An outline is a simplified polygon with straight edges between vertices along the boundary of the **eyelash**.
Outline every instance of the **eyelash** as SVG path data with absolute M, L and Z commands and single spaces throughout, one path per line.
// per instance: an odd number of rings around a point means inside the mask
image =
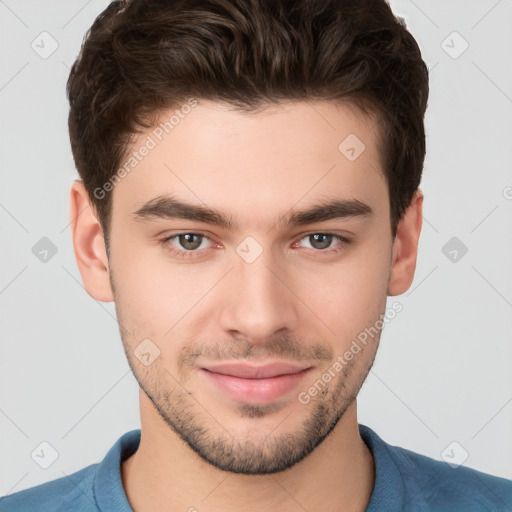
M 205 239 L 210 239 L 205 235 L 194 232 L 179 232 L 166 237 L 160 240 L 160 242 L 169 253 L 182 258 L 194 258 L 199 253 L 207 249 L 195 250 L 182 250 L 176 249 L 173 245 L 168 243 L 169 241 L 182 235 L 196 235 Z M 304 235 L 297 241 L 299 242 L 306 238 L 316 234 L 331 236 L 338 239 L 341 242 L 335 247 L 343 247 L 350 244 L 352 241 L 336 233 L 320 231 L 321 232 L 312 232 Z M 315 255 L 319 253 L 326 254 L 331 254 L 340 252 L 343 248 L 334 248 L 330 249 L 310 249 L 315 251 Z

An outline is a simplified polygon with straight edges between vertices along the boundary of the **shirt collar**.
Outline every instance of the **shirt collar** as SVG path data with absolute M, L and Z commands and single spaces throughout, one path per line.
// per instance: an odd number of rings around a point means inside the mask
M 372 453 L 375 465 L 375 481 L 374 486 L 366 512 L 379 512 L 383 510 L 391 510 L 398 512 L 405 510 L 405 484 L 401 473 L 394 460 L 390 451 L 390 446 L 386 443 L 371 429 L 365 425 L 359 424 L 359 431 L 362 438 Z
M 139 445 L 141 432 L 139 428 L 128 432 L 121 436 L 111 448 L 97 468 L 94 484 L 94 493 L 98 508 L 103 512 L 133 512 L 128 501 L 122 482 L 121 473 L 121 462 L 131 456 L 137 449 Z
M 121 475 L 121 462 L 131 456 L 139 447 L 141 432 L 139 428 L 128 432 L 121 436 L 111 448 L 97 468 L 94 484 L 94 492 L 98 507 L 103 512 L 133 512 L 128 501 L 123 487 Z M 361 437 L 372 453 L 375 465 L 375 483 L 366 512 L 378 512 L 384 510 L 403 511 L 405 504 L 405 487 L 402 476 L 391 455 L 387 444 L 371 429 L 359 423 L 359 430 Z

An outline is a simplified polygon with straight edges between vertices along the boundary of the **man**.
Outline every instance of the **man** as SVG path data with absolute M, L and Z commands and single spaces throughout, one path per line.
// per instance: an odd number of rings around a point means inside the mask
M 512 482 L 465 467 L 456 468 L 384 442 L 373 430 L 357 422 L 356 397 L 374 361 L 385 317 L 387 296 L 403 294 L 412 283 L 422 222 L 423 195 L 419 188 L 425 152 L 423 120 L 428 98 L 428 72 L 415 41 L 383 0 L 352 2 L 348 0 L 183 0 L 179 1 L 135 0 L 113 3 L 95 20 L 68 80 L 70 138 L 79 177 L 71 189 L 71 215 L 75 255 L 86 290 L 96 300 L 115 303 L 125 355 L 140 386 L 141 429 L 124 434 L 101 461 L 66 477 L 2 498 L 0 511 L 282 511 L 503 511 L 512 509 Z

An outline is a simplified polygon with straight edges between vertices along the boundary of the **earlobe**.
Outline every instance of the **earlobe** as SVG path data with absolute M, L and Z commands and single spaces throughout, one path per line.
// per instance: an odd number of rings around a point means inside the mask
M 390 296 L 400 295 L 407 291 L 413 282 L 416 265 L 418 244 L 422 225 L 422 216 L 423 194 L 418 188 L 409 207 L 408 207 L 398 225 L 395 239 L 393 247 L 393 255 L 390 276 L 387 293 Z
M 102 227 L 93 211 L 93 207 L 88 194 L 81 180 L 75 180 L 72 185 L 70 193 L 70 216 L 74 253 L 85 288 L 89 295 L 95 299 L 104 302 L 110 302 L 114 300 L 109 275 L 109 264 L 106 252 Z

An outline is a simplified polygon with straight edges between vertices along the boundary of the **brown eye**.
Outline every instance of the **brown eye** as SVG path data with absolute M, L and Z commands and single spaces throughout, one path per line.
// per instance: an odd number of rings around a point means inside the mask
M 187 250 L 191 250 L 191 251 L 195 250 L 200 247 L 203 236 L 198 234 L 190 233 L 181 234 L 177 235 L 177 239 L 181 247 Z

